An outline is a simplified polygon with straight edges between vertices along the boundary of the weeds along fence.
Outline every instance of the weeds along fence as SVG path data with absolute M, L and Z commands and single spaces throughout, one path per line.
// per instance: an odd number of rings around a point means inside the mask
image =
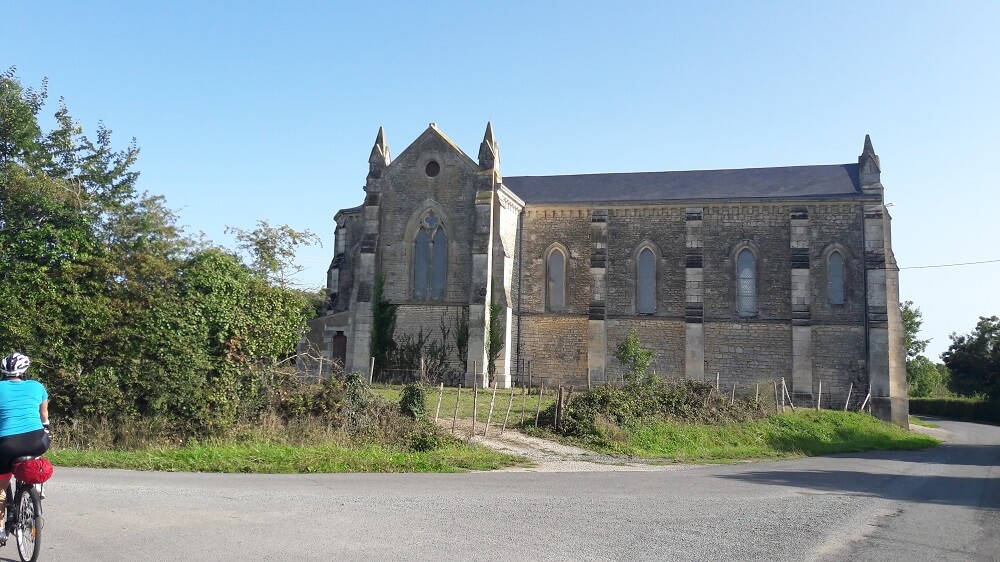
M 546 385 L 543 380 L 537 386 L 513 385 L 509 388 L 501 388 L 497 383 L 487 388 L 459 386 L 447 389 L 443 383 L 437 384 L 437 392 L 428 394 L 429 411 L 433 411 L 434 422 L 456 434 L 467 438 L 497 436 L 514 426 L 551 426 L 557 431 L 561 430 L 565 414 L 575 398 L 588 389 L 572 385 Z M 762 410 L 777 413 L 792 412 L 805 409 L 817 409 L 871 412 L 871 396 L 870 389 L 862 396 L 851 389 L 848 395 L 826 391 L 820 385 L 812 400 L 793 397 L 784 379 L 774 379 L 741 386 L 737 384 L 727 387 L 722 387 L 721 380 L 711 391 L 717 399 L 734 403 L 737 399 L 752 404 Z

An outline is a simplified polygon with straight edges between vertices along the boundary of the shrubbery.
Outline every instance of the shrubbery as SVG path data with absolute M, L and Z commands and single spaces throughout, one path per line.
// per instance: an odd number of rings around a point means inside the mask
M 911 398 L 909 402 L 909 410 L 911 414 L 930 415 L 960 420 L 996 423 L 1000 423 L 1000 400 L 990 401 L 984 398 L 967 398 L 953 397 L 951 398 Z
M 672 382 L 659 379 L 650 379 L 640 383 L 630 383 L 622 387 L 606 386 L 589 391 L 573 398 L 563 415 L 561 434 L 584 439 L 609 437 L 620 429 L 657 421 L 681 421 L 711 423 L 741 422 L 766 416 L 764 410 L 750 401 L 738 398 L 731 403 L 730 397 L 721 397 L 712 385 L 690 380 Z M 552 418 L 554 410 L 550 409 L 548 416 Z

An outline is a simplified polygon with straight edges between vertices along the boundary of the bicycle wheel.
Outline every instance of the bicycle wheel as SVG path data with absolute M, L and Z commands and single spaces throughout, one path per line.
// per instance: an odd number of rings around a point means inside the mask
M 24 562 L 36 562 L 40 551 L 42 522 L 40 500 L 38 493 L 34 486 L 28 485 L 21 485 L 15 500 L 16 518 L 14 532 L 20 558 Z

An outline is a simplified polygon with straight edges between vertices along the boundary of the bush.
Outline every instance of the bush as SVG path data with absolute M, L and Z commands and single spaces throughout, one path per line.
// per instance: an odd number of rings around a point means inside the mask
M 421 419 L 424 415 L 426 411 L 426 391 L 422 383 L 417 382 L 404 386 L 399 403 L 401 413 L 413 419 Z
M 689 380 L 672 383 L 657 378 L 640 383 L 631 383 L 621 387 L 606 386 L 586 392 L 574 398 L 564 412 L 561 434 L 582 438 L 595 437 L 607 438 L 613 432 L 614 427 L 633 427 L 653 421 L 676 421 L 710 423 L 741 422 L 766 416 L 765 412 L 750 401 L 738 398 L 732 405 L 729 398 L 720 396 L 710 384 Z M 548 413 L 548 418 L 554 417 L 554 405 Z
M 984 398 L 909 398 L 910 414 L 931 415 L 960 420 L 996 423 L 1000 423 L 1000 400 L 989 401 Z

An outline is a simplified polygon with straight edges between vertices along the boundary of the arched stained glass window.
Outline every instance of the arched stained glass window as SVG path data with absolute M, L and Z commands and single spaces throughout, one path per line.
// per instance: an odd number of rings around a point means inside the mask
M 431 285 L 432 289 L 432 298 L 437 299 L 444 299 L 447 276 L 447 236 L 442 228 L 438 228 L 434 234 L 432 242 L 433 252 Z
M 656 308 L 656 266 L 655 257 L 652 251 L 648 247 L 640 251 L 638 258 L 637 272 L 636 311 L 640 314 L 651 314 L 655 312 Z
M 835 250 L 829 254 L 827 261 L 827 289 L 828 299 L 831 304 L 844 304 L 844 280 L 845 276 L 844 263 L 844 258 L 840 251 Z
M 448 245 L 444 226 L 434 213 L 430 212 L 422 221 L 414 239 L 412 266 L 412 293 L 414 299 L 444 299 L 447 279 Z
M 565 307 L 565 256 L 561 250 L 557 248 L 552 250 L 549 254 L 547 260 L 547 310 L 551 312 L 562 312 Z
M 746 248 L 739 252 L 737 259 L 737 303 L 738 313 L 742 316 L 751 316 L 757 313 L 756 257 L 750 250 Z
M 429 244 L 430 238 L 426 229 L 421 228 L 415 238 L 413 260 L 413 297 L 416 299 L 425 299 L 428 295 L 428 276 L 430 248 Z

